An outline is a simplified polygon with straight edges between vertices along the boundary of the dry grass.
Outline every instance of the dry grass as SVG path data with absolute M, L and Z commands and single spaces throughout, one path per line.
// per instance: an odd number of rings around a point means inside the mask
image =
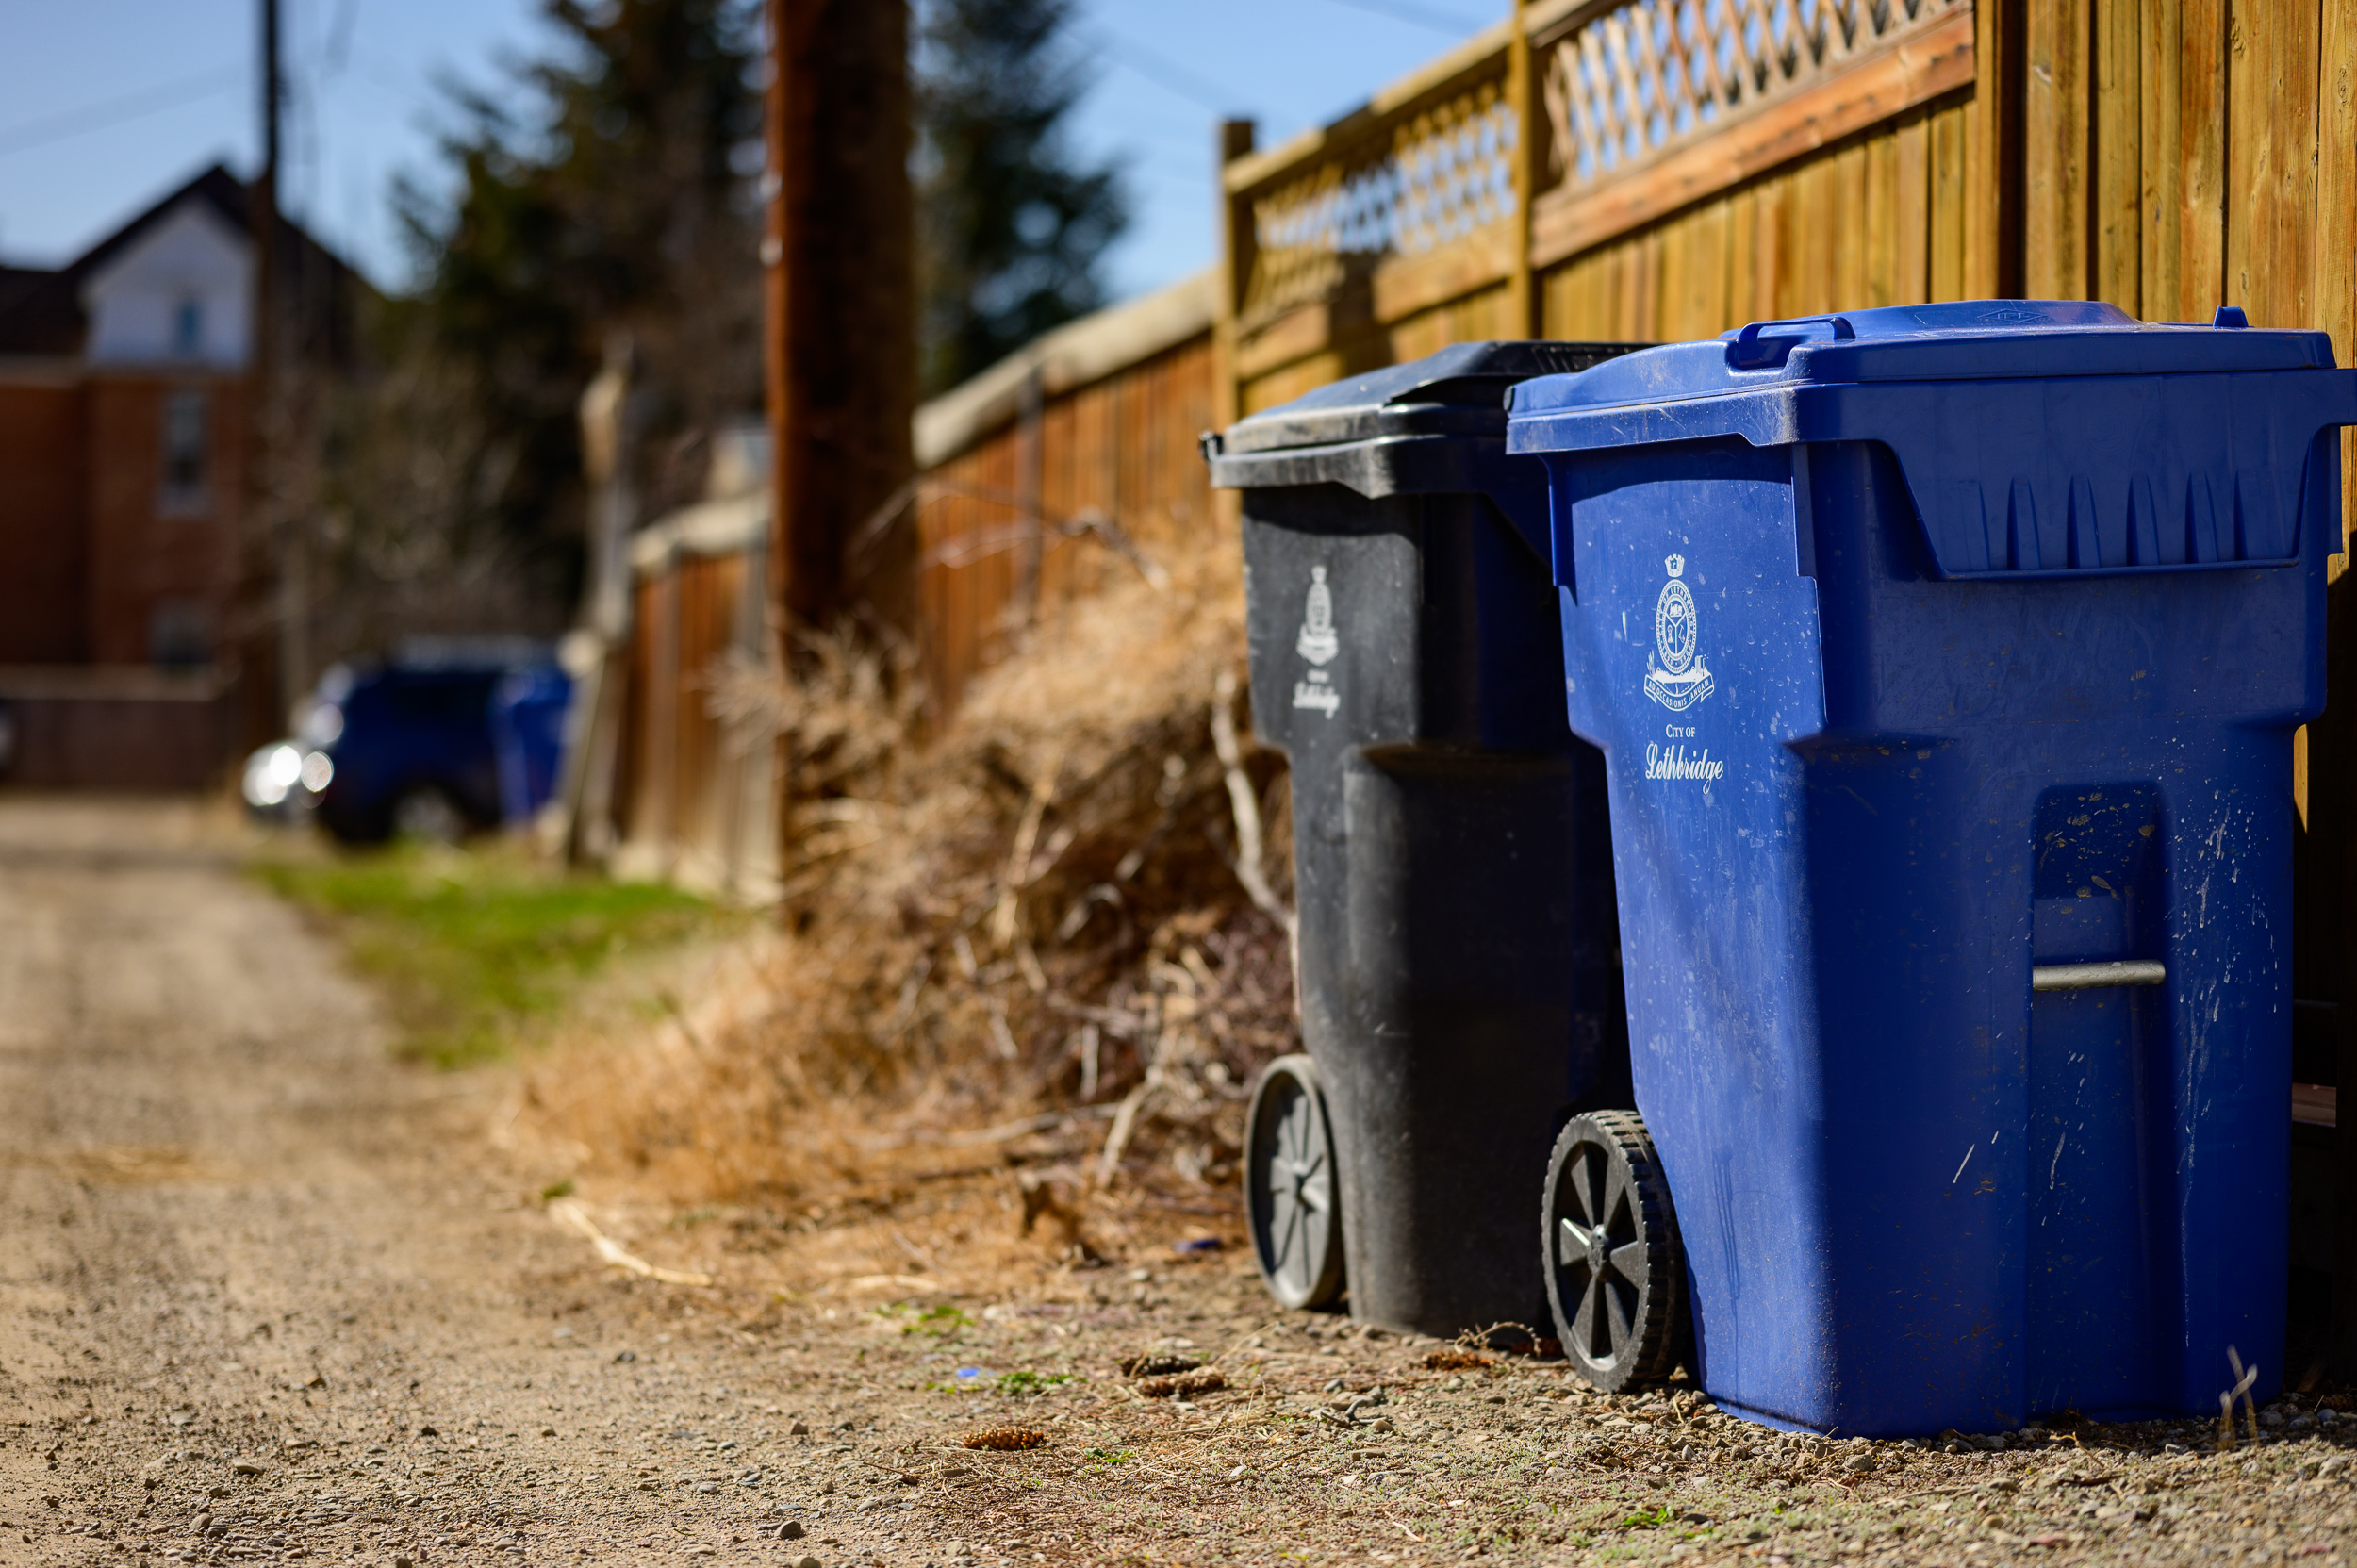
M 972 690 L 953 728 L 924 740 L 903 662 L 819 640 L 791 686 L 731 685 L 732 705 L 767 702 L 792 762 L 797 853 L 777 928 L 683 964 L 657 1017 L 606 1016 L 530 1071 L 513 1135 L 536 1141 L 571 1177 L 618 1177 L 651 1197 L 772 1207 L 883 1176 L 918 1174 L 1015 1155 L 1025 1166 L 1022 1229 L 1080 1258 L 1090 1255 L 1101 1191 L 1128 1178 L 1206 1195 L 1233 1174 L 1245 1087 L 1262 1061 L 1294 1047 L 1288 940 L 1279 923 L 1253 907 L 1235 873 L 1233 807 L 1212 736 L 1212 711 L 1243 666 L 1241 587 L 1231 552 L 1216 550 L 1063 609 Z M 1281 759 L 1261 751 L 1247 758 L 1248 786 L 1273 821 L 1262 860 L 1280 897 L 1288 891 Z

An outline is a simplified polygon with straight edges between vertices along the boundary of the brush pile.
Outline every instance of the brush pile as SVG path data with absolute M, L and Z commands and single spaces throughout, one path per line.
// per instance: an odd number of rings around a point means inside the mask
M 1026 1230 L 1046 1215 L 1082 1251 L 1071 1192 L 1122 1183 L 1196 1190 L 1233 1179 L 1247 1085 L 1264 1061 L 1295 1047 L 1289 944 L 1290 846 L 1282 758 L 1251 749 L 1240 692 L 1243 599 L 1233 562 L 1211 558 L 1060 607 L 971 689 L 952 723 L 924 741 L 906 673 L 839 642 L 810 644 L 804 675 L 766 694 L 732 687 L 724 701 L 768 702 L 789 763 L 791 859 L 780 923 L 752 956 L 672 1006 L 672 1025 L 545 1074 L 530 1098 L 549 1133 L 692 1199 L 774 1200 L 871 1172 L 889 1151 L 1024 1144 Z

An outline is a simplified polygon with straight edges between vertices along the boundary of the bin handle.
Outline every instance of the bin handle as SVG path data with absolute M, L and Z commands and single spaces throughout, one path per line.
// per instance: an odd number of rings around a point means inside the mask
M 2133 960 L 2034 966 L 2032 971 L 2033 992 L 2063 991 L 2114 987 L 2160 985 L 2166 982 L 2166 967 L 2161 962 Z
M 1857 334 L 1847 317 L 1836 314 L 1750 322 L 1738 333 L 1726 352 L 1732 369 L 1755 369 L 1782 363 L 1789 352 L 1789 346 L 1801 338 L 1779 335 L 1769 338 L 1763 336 L 1767 328 L 1830 323 L 1834 340 L 1853 340 Z

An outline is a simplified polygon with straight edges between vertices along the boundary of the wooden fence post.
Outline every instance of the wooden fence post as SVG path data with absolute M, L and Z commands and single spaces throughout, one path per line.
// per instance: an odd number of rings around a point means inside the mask
M 1218 194 L 1221 250 L 1217 271 L 1217 301 L 1213 333 L 1214 421 L 1223 428 L 1242 416 L 1241 386 L 1236 358 L 1238 322 L 1251 276 L 1255 240 L 1248 206 L 1228 191 L 1224 175 L 1228 165 L 1255 151 L 1256 123 L 1247 119 L 1224 120 L 1218 127 L 1216 186 Z
M 1505 324 L 1507 336 L 1525 338 L 1539 336 L 1541 314 L 1532 262 L 1531 210 L 1539 186 L 1539 160 L 1544 145 L 1534 67 L 1534 55 L 1525 15 L 1531 0 L 1512 0 L 1512 30 L 1508 46 L 1508 99 L 1515 121 L 1517 140 L 1512 170 L 1515 208 L 1513 250 Z

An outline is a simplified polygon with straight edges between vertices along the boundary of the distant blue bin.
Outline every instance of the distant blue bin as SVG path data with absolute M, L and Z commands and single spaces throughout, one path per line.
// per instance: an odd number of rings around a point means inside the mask
M 502 819 L 510 827 L 524 827 L 556 792 L 564 762 L 565 732 L 573 685 L 564 669 L 552 666 L 534 666 L 507 672 L 491 693 L 489 715 L 498 772 Z
M 1547 460 L 1572 728 L 1606 751 L 1637 1101 L 1667 1177 L 1687 1262 L 1700 1381 L 1725 1408 L 1771 1422 L 1858 1436 L 2011 1428 L 2045 1413 L 2217 1412 L 2233 1346 L 2268 1397 L 2281 1384 L 2286 1286 L 2293 728 L 2322 710 L 2325 562 L 2341 548 L 2338 425 L 2357 421 L 2357 372 L 2336 371 L 2323 333 L 2149 326 L 2095 303 L 1970 302 L 1760 325 L 1516 387 L 1508 449 Z

